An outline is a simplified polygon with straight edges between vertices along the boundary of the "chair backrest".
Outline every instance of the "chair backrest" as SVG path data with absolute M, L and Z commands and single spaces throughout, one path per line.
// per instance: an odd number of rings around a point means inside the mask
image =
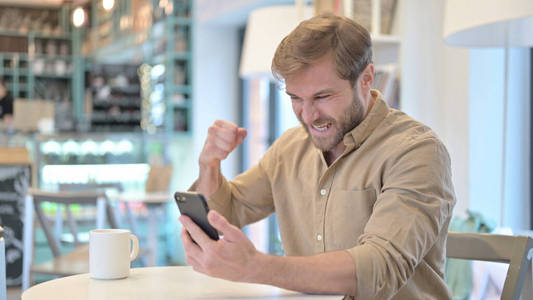
M 103 215 L 105 215 L 105 202 L 107 201 L 103 192 L 97 191 L 69 192 L 50 192 L 34 189 L 30 189 L 29 192 L 33 199 L 33 204 L 37 218 L 45 234 L 46 238 L 54 257 L 57 257 L 61 254 L 59 242 L 59 237 L 56 237 L 50 227 L 48 219 L 44 212 L 41 204 L 45 202 L 68 205 L 67 206 L 74 204 L 93 205 L 97 208 L 97 218 L 102 218 L 97 221 L 97 227 L 103 227 Z M 66 211 L 69 222 L 73 222 L 71 216 L 69 216 L 71 210 L 67 209 Z M 104 206 L 102 208 L 98 208 L 99 202 L 101 200 Z M 71 232 L 76 236 L 78 232 Z
M 118 182 L 110 182 L 108 183 L 86 183 L 82 184 L 74 183 L 65 183 L 59 184 L 59 191 L 89 191 L 114 189 L 118 192 L 123 192 L 124 190 L 122 183 Z
M 513 236 L 490 234 L 449 232 L 447 243 L 447 257 L 461 259 L 509 263 L 508 271 L 504 285 L 501 299 L 508 300 L 519 300 L 522 292 L 522 299 L 533 299 L 532 288 L 532 274 L 533 240 L 531 237 L 523 236 Z
M 173 171 L 173 167 L 170 165 L 150 165 L 150 170 L 146 181 L 145 188 L 145 193 L 163 192 L 167 192 L 169 188 L 172 177 Z
M 2 227 L 0 225 L 0 299 L 7 299 L 6 292 L 6 263 L 5 250 L 4 231 Z
M 107 193 L 108 191 L 112 191 L 120 193 L 124 191 L 124 188 L 121 182 L 109 182 L 107 183 L 85 183 L 81 184 L 73 183 L 59 184 L 59 190 L 69 192 L 85 192 L 83 191 L 102 192 Z M 106 214 L 111 228 L 118 228 L 118 224 L 116 215 L 112 205 L 108 202 L 106 202 Z M 78 231 L 72 221 L 72 216 L 70 215 L 70 211 L 68 208 L 66 209 L 68 221 L 68 225 L 71 229 L 72 233 Z M 77 236 L 75 234 L 74 238 L 77 245 L 78 243 Z
M 61 255 L 59 238 L 55 236 L 50 227 L 49 217 L 44 212 L 42 206 L 42 202 L 49 202 L 68 206 L 72 204 L 93 205 L 96 207 L 96 224 L 95 228 L 104 228 L 106 217 L 106 208 L 108 201 L 103 191 L 62 192 L 49 192 L 36 189 L 30 188 L 25 200 L 24 217 L 24 232 L 23 236 L 24 244 L 22 290 L 26 290 L 30 285 L 30 275 L 33 262 L 34 238 L 34 216 L 35 214 L 45 234 L 46 239 L 54 257 L 57 258 Z M 69 217 L 69 209 L 66 209 L 68 219 L 73 219 Z M 77 232 L 72 231 L 73 235 L 77 236 Z M 61 216 L 61 212 L 55 216 Z M 62 232 L 62 230 L 58 231 L 55 232 Z M 108 221 L 110 220 L 108 215 Z

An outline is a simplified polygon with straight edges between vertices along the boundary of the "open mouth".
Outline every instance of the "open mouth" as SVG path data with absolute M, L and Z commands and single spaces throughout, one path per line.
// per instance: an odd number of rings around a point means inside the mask
M 330 122 L 323 122 L 325 123 L 316 124 L 312 124 L 311 127 L 315 130 L 319 132 L 326 132 L 332 125 L 332 123 Z

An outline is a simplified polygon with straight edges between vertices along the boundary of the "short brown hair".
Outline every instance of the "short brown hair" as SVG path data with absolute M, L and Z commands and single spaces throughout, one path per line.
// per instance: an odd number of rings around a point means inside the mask
M 372 63 L 372 47 L 370 35 L 364 27 L 350 19 L 328 13 L 319 15 L 302 22 L 287 36 L 280 42 L 273 59 L 271 69 L 275 78 L 281 81 L 288 76 L 293 75 L 312 63 L 332 51 L 335 60 L 336 70 L 340 78 L 350 81 L 354 86 L 358 77 L 368 64 Z

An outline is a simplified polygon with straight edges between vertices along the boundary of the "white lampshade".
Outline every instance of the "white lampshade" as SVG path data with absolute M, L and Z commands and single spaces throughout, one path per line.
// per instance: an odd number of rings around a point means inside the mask
M 274 6 L 257 9 L 253 11 L 249 17 L 246 29 L 240 66 L 240 76 L 244 78 L 265 77 L 267 76 L 273 79 L 271 72 L 271 64 L 276 49 L 281 40 L 286 36 L 302 21 L 312 17 L 314 13 L 314 8 L 307 6 L 303 7 L 293 6 Z
M 504 74 L 502 100 L 503 104 L 502 115 L 501 171 L 500 178 L 500 226 L 505 225 L 506 197 L 506 166 L 507 132 L 509 77 L 509 47 L 533 47 L 533 0 L 447 0 L 445 13 L 444 28 L 444 41 L 451 46 L 476 47 L 500 47 L 504 49 Z
M 521 47 L 533 46 L 533 0 L 447 0 L 444 25 L 444 39 L 446 43 L 453 46 L 476 47 L 504 47 L 506 44 L 506 35 L 508 31 L 508 46 Z

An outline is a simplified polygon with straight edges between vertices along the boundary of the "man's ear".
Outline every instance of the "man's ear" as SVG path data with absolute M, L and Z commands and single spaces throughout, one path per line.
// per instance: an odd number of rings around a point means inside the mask
M 359 88 L 363 94 L 367 94 L 370 90 L 374 81 L 374 65 L 369 63 L 361 73 L 358 79 L 358 82 Z

